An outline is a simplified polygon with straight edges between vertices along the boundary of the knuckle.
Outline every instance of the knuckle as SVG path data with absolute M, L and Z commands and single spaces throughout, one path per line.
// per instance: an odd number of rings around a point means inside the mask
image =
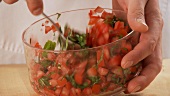
M 154 52 L 157 40 L 154 38 L 152 39 L 150 39 L 148 45 L 149 43 L 149 52 L 152 53 Z
M 144 16 L 144 10 L 141 8 L 137 8 L 130 13 L 132 15 L 138 16 L 136 17 L 138 18 L 142 18 L 140 17 Z

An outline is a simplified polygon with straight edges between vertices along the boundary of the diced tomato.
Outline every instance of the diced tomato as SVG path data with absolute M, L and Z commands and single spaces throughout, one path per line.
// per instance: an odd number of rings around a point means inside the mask
M 76 91 L 76 90 L 73 86 L 70 91 L 70 96 L 77 96 Z
M 63 88 L 57 88 L 55 91 L 55 95 L 58 96 L 60 96 L 62 89 Z
M 49 26 L 45 26 L 45 34 L 46 34 L 51 31 L 51 27 Z
M 66 87 L 69 91 L 72 87 L 72 86 L 70 82 L 68 82 L 66 83 Z
M 40 70 L 38 71 L 37 72 L 37 77 L 38 79 L 45 75 L 46 74 L 42 71 Z
M 79 88 L 77 88 L 75 89 L 77 96 L 82 96 L 81 93 L 81 89 Z
M 76 74 L 75 72 L 74 78 L 77 84 L 81 85 L 82 83 L 83 85 L 83 75 L 82 77 L 83 74 L 77 72 Z
M 101 75 L 107 75 L 109 71 L 109 70 L 105 68 L 99 67 L 98 69 L 98 73 Z
M 70 89 L 69 91 L 68 89 L 64 87 L 62 90 L 61 94 L 59 95 L 62 96 L 69 96 Z
M 51 79 L 50 81 L 49 79 L 49 84 L 53 87 L 55 87 L 57 84 L 57 80 L 53 79 Z
M 121 77 L 125 76 L 123 74 L 123 69 L 119 66 L 114 66 L 111 71 L 113 73 L 120 76 Z
M 101 16 L 102 19 L 108 19 L 113 18 L 113 14 L 111 13 L 109 13 L 105 11 L 104 10 Z
M 51 74 L 51 76 L 49 76 L 53 79 L 57 79 L 56 80 L 61 76 L 57 73 L 53 73 L 55 74 Z
M 127 54 L 128 52 L 132 50 L 132 46 L 131 43 L 130 43 L 126 41 L 122 41 L 122 46 L 121 51 L 123 54 Z
M 96 68 L 92 67 L 88 69 L 87 72 L 88 76 L 96 76 L 97 75 L 97 71 Z
M 79 64 L 78 65 L 76 68 L 76 72 L 80 74 L 81 76 L 83 74 L 87 65 L 87 60 L 84 61 Z
M 99 13 L 101 13 L 104 9 L 102 7 L 98 6 L 94 11 L 94 12 Z
M 118 21 L 115 23 L 114 30 L 120 29 L 123 29 L 124 27 L 124 22 L 120 21 Z
M 90 10 L 89 15 L 89 17 L 95 14 L 94 10 Z
M 45 87 L 44 89 L 44 93 L 48 96 L 55 96 L 55 92 L 54 91 L 49 89 Z
M 111 91 L 115 90 L 118 86 L 116 84 L 112 83 L 108 85 L 110 86 L 107 88 L 107 91 Z
M 101 18 L 98 16 L 90 16 L 90 19 L 88 25 L 92 25 L 98 22 Z
M 106 82 L 106 77 L 101 75 L 100 74 L 100 78 L 101 82 Z
M 55 26 L 56 25 L 59 29 L 60 27 L 59 23 L 54 23 L 56 24 L 51 26 L 51 30 L 53 30 L 53 32 L 56 32 L 57 30 Z
M 109 83 L 112 79 L 112 75 L 114 75 L 109 73 L 107 76 L 107 80 Z
M 62 64 L 61 66 L 62 74 L 64 75 L 70 73 L 70 69 L 69 68 L 66 64 Z
M 95 94 L 99 94 L 101 91 L 101 86 L 98 84 L 94 84 L 92 87 L 92 92 Z
M 62 77 L 58 79 L 57 82 L 57 86 L 60 87 L 64 87 L 66 85 L 67 81 L 65 78 Z
M 109 60 L 110 56 L 110 53 L 108 47 L 104 47 L 103 49 L 104 53 L 104 56 L 105 60 Z
M 87 95 L 88 96 L 92 94 L 92 89 L 90 88 L 84 88 L 86 89 L 82 89 L 84 90 L 82 91 L 84 95 Z
M 111 57 L 107 65 L 109 69 L 110 68 L 113 68 L 115 66 L 120 66 L 122 58 L 120 55 L 113 55 L 115 56 Z
M 34 47 L 38 48 L 42 48 L 40 44 L 38 43 L 40 42 L 36 42 L 35 46 Z
M 45 24 L 48 24 L 50 22 L 47 20 L 46 19 Z
M 47 58 L 52 61 L 55 60 L 56 56 L 54 53 L 49 52 L 47 55 Z
M 119 37 L 117 36 L 113 37 L 112 37 L 110 41 L 112 42 L 116 42 L 114 41 L 119 40 Z

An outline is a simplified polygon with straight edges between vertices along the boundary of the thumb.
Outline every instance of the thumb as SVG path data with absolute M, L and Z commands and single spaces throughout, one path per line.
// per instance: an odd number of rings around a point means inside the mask
M 33 15 L 40 15 L 42 13 L 43 9 L 43 1 L 41 0 L 26 0 L 27 2 L 28 7 L 30 11 Z
M 140 32 L 144 32 L 148 30 L 148 27 L 145 21 L 145 15 L 144 10 L 146 9 L 144 9 L 146 4 L 148 0 L 129 0 L 128 5 L 128 12 L 127 16 L 130 27 L 134 30 Z

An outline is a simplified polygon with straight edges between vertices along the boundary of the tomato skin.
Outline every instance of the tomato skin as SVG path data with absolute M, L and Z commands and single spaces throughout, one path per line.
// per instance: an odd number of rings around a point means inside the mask
M 97 71 L 96 68 L 92 67 L 88 69 L 87 72 L 88 76 L 96 76 L 97 75 Z
M 81 91 L 81 89 L 80 88 L 76 88 L 75 91 L 77 95 L 78 96 L 82 96 Z
M 94 84 L 92 87 L 92 91 L 94 94 L 98 94 L 102 91 L 99 90 L 101 90 L 101 86 L 98 84 Z
M 55 60 L 56 56 L 54 53 L 48 53 L 47 56 L 48 60 L 52 60 L 51 61 Z
M 58 31 L 57 30 L 55 26 L 56 25 L 59 29 L 60 27 L 59 23 L 54 23 L 56 24 L 51 26 L 51 30 L 54 32 Z
M 109 13 L 105 11 L 104 10 L 101 16 L 102 19 L 113 18 L 113 14 L 111 13 Z
M 100 19 L 100 17 L 98 16 L 90 16 L 90 20 L 88 24 L 88 25 L 92 25 L 97 23 Z
M 121 51 L 123 54 L 127 54 L 128 52 L 132 50 L 132 46 L 130 42 L 124 41 L 122 41 Z
M 98 68 L 98 72 L 100 75 L 104 75 L 104 76 L 108 74 L 109 70 L 105 68 L 100 67 Z
M 45 87 L 44 89 L 44 93 L 48 96 L 55 96 L 55 92 L 54 91 L 49 89 Z

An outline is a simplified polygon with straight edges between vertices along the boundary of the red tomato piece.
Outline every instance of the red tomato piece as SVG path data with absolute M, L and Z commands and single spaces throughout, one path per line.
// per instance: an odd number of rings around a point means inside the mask
M 57 73 L 53 73 L 55 74 L 51 74 L 51 76 L 49 76 L 53 79 L 57 79 L 56 80 L 61 76 Z
M 120 66 L 122 58 L 121 55 L 114 55 L 114 56 L 110 58 L 108 64 L 107 63 L 108 67 L 109 68 L 113 68 L 115 66 Z
M 55 91 L 55 95 L 58 96 L 60 96 L 62 89 L 63 88 L 57 88 Z
M 94 11 L 94 12 L 99 13 L 103 12 L 104 9 L 102 7 L 98 6 Z
M 101 91 L 101 86 L 98 84 L 94 84 L 92 87 L 92 92 L 95 94 L 99 94 Z
M 107 75 L 109 71 L 109 70 L 105 68 L 99 67 L 98 69 L 98 73 L 101 75 Z
M 87 72 L 88 76 L 96 76 L 97 75 L 97 71 L 96 68 L 92 67 L 88 69 Z
M 77 96 L 76 91 L 76 90 L 73 86 L 70 91 L 70 96 Z
M 55 27 L 55 25 L 59 28 L 60 28 L 60 27 L 59 23 L 54 23 L 56 24 L 54 25 L 51 26 L 51 30 L 54 32 L 58 31 L 57 30 Z
M 68 89 L 64 87 L 62 90 L 61 94 L 59 95 L 62 96 L 69 96 L 70 89 L 69 91 Z
M 120 66 L 114 66 L 111 71 L 113 73 L 123 78 L 124 75 L 123 70 Z
M 109 60 L 110 56 L 110 53 L 108 47 L 104 47 L 103 49 L 104 53 L 104 56 L 105 60 Z
M 72 86 L 70 82 L 68 82 L 66 83 L 66 87 L 69 91 L 72 87 Z
M 90 16 L 90 19 L 88 25 L 92 25 L 98 22 L 101 18 L 98 16 Z
M 81 93 L 81 89 L 80 88 L 76 88 L 75 91 L 77 95 L 78 96 L 82 96 Z
M 46 34 L 51 31 L 51 27 L 49 26 L 45 26 L 45 34 Z
M 105 11 L 103 11 L 101 17 L 103 19 L 108 19 L 113 18 L 114 15 L 111 13 L 109 13 Z
M 41 70 L 37 71 L 37 78 L 40 79 L 41 77 L 45 75 L 46 74 L 42 71 Z
M 121 51 L 123 54 L 127 54 L 128 52 L 132 50 L 132 46 L 130 42 L 122 41 L 122 46 Z
M 52 60 L 51 61 L 55 60 L 56 56 L 54 53 L 48 53 L 47 56 L 48 60 Z
M 44 93 L 48 96 L 55 96 L 55 92 L 54 91 L 49 89 L 45 87 L 44 89 Z
M 60 87 L 64 87 L 66 85 L 67 81 L 65 78 L 62 77 L 58 79 L 57 82 L 57 86 Z
M 40 44 L 38 43 L 40 42 L 36 42 L 35 46 L 34 47 L 38 48 L 42 48 Z
M 123 29 L 124 27 L 124 22 L 118 21 L 115 23 L 114 30 L 120 29 Z
M 92 94 L 92 89 L 90 88 L 84 88 L 86 89 L 82 89 L 84 90 L 82 91 L 84 95 L 87 95 L 88 96 Z
M 79 73 L 75 73 L 74 78 L 77 84 L 81 85 L 82 83 L 83 85 L 83 74 Z
M 49 84 L 53 87 L 55 87 L 57 84 L 57 80 L 53 79 L 51 79 L 50 81 L 49 79 Z

